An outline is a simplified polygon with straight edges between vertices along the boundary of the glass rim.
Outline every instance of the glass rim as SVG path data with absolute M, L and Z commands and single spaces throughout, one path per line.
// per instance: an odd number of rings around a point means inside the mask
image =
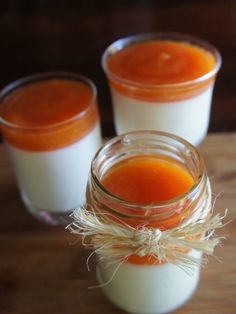
M 111 200 L 121 205 L 133 210 L 148 210 L 146 209 L 153 210 L 158 208 L 162 209 L 168 206 L 173 207 L 175 206 L 189 196 L 194 195 L 199 187 L 204 181 L 206 177 L 205 170 L 205 164 L 203 159 L 197 148 L 190 143 L 186 140 L 174 134 L 160 131 L 148 130 L 144 130 L 142 131 L 134 131 L 123 134 L 115 137 L 108 141 L 98 150 L 93 159 L 91 163 L 91 174 L 92 178 L 96 185 L 103 194 Z M 105 187 L 100 181 L 98 177 L 95 172 L 95 165 L 98 159 L 107 148 L 117 143 L 123 139 L 128 136 L 138 136 L 143 134 L 148 135 L 160 136 L 171 139 L 181 144 L 190 151 L 192 152 L 198 161 L 199 165 L 199 172 L 193 185 L 187 191 L 176 197 L 172 199 L 149 204 L 138 204 L 134 202 L 128 201 L 115 195 L 107 189 Z
M 92 80 L 87 77 L 83 75 L 71 72 L 65 71 L 49 71 L 47 72 L 41 72 L 26 76 L 18 79 L 11 82 L 1 89 L 0 94 L 0 125 L 14 129 L 35 131 L 42 131 L 49 130 L 60 127 L 76 120 L 81 119 L 84 117 L 93 105 L 96 99 L 97 95 L 97 89 L 95 85 Z M 54 79 L 72 81 L 84 83 L 86 85 L 92 90 L 92 98 L 85 110 L 82 111 L 70 118 L 60 122 L 47 126 L 23 126 L 10 122 L 3 118 L 1 112 L 3 104 L 4 99 L 11 94 L 17 91 L 18 89 L 23 88 L 28 85 L 34 84 L 43 81 L 49 81 Z
M 126 37 L 121 38 L 115 41 L 108 46 L 102 54 L 101 63 L 103 70 L 108 77 L 118 82 L 123 85 L 127 85 L 134 88 L 153 90 L 162 89 L 172 89 L 188 87 L 190 86 L 199 84 L 211 78 L 216 75 L 220 68 L 222 63 L 221 55 L 217 48 L 209 42 L 200 38 L 190 35 L 182 33 L 174 32 L 152 32 L 148 33 L 145 33 L 133 35 Z M 204 49 L 207 51 L 211 52 L 214 57 L 216 62 L 215 66 L 212 70 L 205 74 L 192 80 L 176 83 L 154 84 L 136 82 L 132 80 L 125 79 L 120 76 L 115 74 L 109 69 L 107 65 L 107 61 L 110 55 L 112 55 L 133 44 L 138 43 L 155 40 L 155 39 L 162 40 L 170 40 L 178 42 L 186 42 L 193 45 Z

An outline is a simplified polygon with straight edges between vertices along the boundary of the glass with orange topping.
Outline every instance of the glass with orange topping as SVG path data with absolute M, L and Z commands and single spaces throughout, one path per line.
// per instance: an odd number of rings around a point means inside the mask
M 105 214 L 110 224 L 114 221 L 123 226 L 131 226 L 133 230 L 140 230 L 144 227 L 164 231 L 173 229 L 184 223 L 195 215 L 201 215 L 206 200 L 205 195 L 208 183 L 204 162 L 196 149 L 188 142 L 176 136 L 167 133 L 154 131 L 142 131 L 138 132 L 132 132 L 116 137 L 105 144 L 98 152 L 93 160 L 88 184 L 87 201 L 96 213 L 97 217 Z M 179 264 L 159 259 L 153 255 L 143 254 L 139 255 L 133 254 L 126 256 L 124 252 L 119 258 L 113 258 L 112 250 L 109 257 L 104 257 L 97 246 L 96 252 L 98 256 L 97 274 L 98 280 L 105 294 L 114 304 L 131 313 L 149 314 L 167 313 L 180 307 L 192 296 L 198 284 L 200 275 L 200 265 L 192 265 L 190 272 Z M 194 249 L 181 250 L 183 261 L 187 257 L 194 258 L 200 261 L 202 253 Z M 201 218 L 207 219 L 208 211 Z
M 96 98 L 96 87 L 90 80 L 80 75 L 65 72 L 53 72 L 33 75 L 14 82 L 3 89 L 0 95 L 0 115 L 1 131 L 13 164 L 21 196 L 25 205 L 33 215 L 50 224 L 63 224 L 68 222 L 69 213 L 85 201 L 86 184 L 91 161 L 95 153 L 101 144 L 101 139 L 98 109 Z
M 205 41 L 185 35 L 172 33 L 151 33 L 124 38 L 116 41 L 107 48 L 102 57 L 102 65 L 109 81 L 112 99 L 116 132 L 120 134 L 131 131 L 142 130 L 157 130 L 169 132 L 185 138 L 194 145 L 199 145 L 206 135 L 208 129 L 213 89 L 216 75 L 221 65 L 221 56 L 215 47 Z

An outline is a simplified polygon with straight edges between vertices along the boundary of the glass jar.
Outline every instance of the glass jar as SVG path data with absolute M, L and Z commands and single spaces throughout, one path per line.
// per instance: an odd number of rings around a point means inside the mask
M 115 221 L 134 228 L 144 226 L 163 231 L 173 229 L 196 217 L 203 219 L 207 218 L 210 208 L 209 204 L 210 200 L 209 185 L 203 160 L 196 149 L 186 141 L 174 135 L 162 132 L 152 131 L 141 131 L 128 133 L 117 137 L 106 143 L 98 152 L 93 160 L 87 188 L 87 202 L 94 210 L 97 215 L 109 214 L 110 222 Z M 196 259 L 200 263 L 192 265 L 190 272 L 176 263 L 155 259 L 151 256 L 131 256 L 127 259 L 108 257 L 103 256 L 96 250 L 98 258 L 97 269 L 97 278 L 106 296 L 119 307 L 131 313 L 166 313 L 174 310 L 181 306 L 192 296 L 199 282 L 200 270 L 201 252 L 196 250 L 183 250 L 185 256 Z M 108 170 L 119 162 L 138 157 L 143 156 L 163 158 L 179 163 L 193 178 L 194 184 L 187 192 L 171 200 L 148 205 L 142 205 L 130 202 L 116 196 L 106 189 L 101 180 Z M 202 209 L 207 206 L 208 210 L 203 213 Z

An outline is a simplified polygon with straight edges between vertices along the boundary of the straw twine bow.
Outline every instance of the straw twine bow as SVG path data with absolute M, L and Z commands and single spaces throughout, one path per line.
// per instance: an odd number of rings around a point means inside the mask
M 216 229 L 223 227 L 222 221 L 228 212 L 226 211 L 223 217 L 218 214 L 205 219 L 211 210 L 210 186 L 208 183 L 208 195 L 201 211 L 197 212 L 181 224 L 174 228 L 163 231 L 143 225 L 135 228 L 122 221 L 112 220 L 112 215 L 106 212 L 96 212 L 89 206 L 77 208 L 71 216 L 74 221 L 67 227 L 72 233 L 82 236 L 84 246 L 93 250 L 100 258 L 112 261 L 117 260 L 124 261 L 131 255 L 145 256 L 145 255 L 158 257 L 158 261 L 172 263 L 186 270 L 202 263 L 201 260 L 195 258 L 186 253 L 190 250 L 194 249 L 202 252 L 208 255 L 212 255 L 216 246 L 220 244 L 221 240 L 225 237 L 216 237 L 214 233 Z

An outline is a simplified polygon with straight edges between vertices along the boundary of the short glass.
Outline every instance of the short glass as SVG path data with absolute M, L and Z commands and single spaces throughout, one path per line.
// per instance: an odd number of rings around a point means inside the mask
M 216 48 L 209 43 L 200 39 L 181 34 L 173 33 L 148 33 L 120 39 L 111 44 L 105 51 L 102 57 L 102 67 L 108 79 L 111 92 L 114 115 L 115 128 L 118 135 L 127 132 L 141 130 L 157 130 L 172 133 L 184 138 L 194 145 L 199 145 L 206 136 L 209 124 L 213 88 L 217 72 L 219 71 L 221 64 L 221 57 Z M 141 80 L 137 79 L 141 72 L 148 76 L 150 75 L 150 67 L 147 69 L 144 64 L 150 61 L 145 58 L 144 48 L 143 51 L 144 55 L 139 58 L 143 64 L 137 64 L 131 79 L 124 78 L 123 72 L 132 64 L 135 52 L 130 53 L 124 63 L 120 63 L 120 72 L 117 74 L 115 70 L 110 68 L 109 61 L 112 56 L 115 59 L 117 53 L 123 52 L 127 49 L 137 44 L 148 44 L 152 42 L 169 42 L 177 44 L 186 44 L 190 47 L 195 48 L 201 48 L 201 51 L 208 53 L 214 58 L 215 63 L 213 68 L 208 72 L 194 79 L 178 82 L 161 83 L 151 82 L 144 77 Z M 171 53 L 163 51 L 159 57 L 161 66 L 160 71 L 164 70 L 164 75 L 168 72 L 171 66 L 178 67 L 178 64 L 171 65 L 169 61 L 172 57 Z M 159 75 L 155 63 L 151 68 Z M 178 56 L 180 65 L 184 61 L 181 60 L 182 56 Z M 177 74 L 190 71 L 184 67 L 182 72 Z M 194 67 L 197 65 L 193 64 L 190 66 Z
M 195 215 L 201 217 L 203 208 L 206 201 L 205 196 L 209 184 L 203 159 L 195 148 L 183 139 L 167 133 L 154 131 L 142 131 L 128 133 L 117 137 L 106 143 L 98 152 L 93 160 L 88 184 L 87 199 L 87 204 L 92 207 L 98 218 L 107 214 L 107 220 L 112 217 L 110 221 L 116 221 L 123 226 L 138 226 L 139 229 L 145 226 L 162 230 L 170 230 Z M 112 251 L 108 257 L 103 257 L 101 252 L 103 247 L 95 246 L 98 257 L 97 270 L 98 280 L 106 296 L 115 304 L 124 310 L 133 313 L 147 314 L 154 313 L 168 313 L 175 310 L 184 304 L 193 294 L 198 284 L 200 276 L 200 265 L 192 265 L 191 272 L 174 263 L 153 261 L 152 256 L 146 256 L 145 261 L 141 257 L 138 263 L 134 259 L 124 260 L 121 264 L 122 258 L 112 258 Z M 192 188 L 187 192 L 172 200 L 148 205 L 142 205 L 122 199 L 107 190 L 102 183 L 102 178 L 116 163 L 137 157 L 142 156 L 167 158 L 179 163 L 190 173 L 194 180 Z M 201 260 L 202 252 L 192 249 L 183 252 L 185 257 L 195 258 Z M 207 219 L 210 209 L 203 214 L 202 219 Z
M 70 212 L 84 203 L 86 186 L 91 160 L 102 142 L 101 138 L 99 117 L 96 97 L 97 93 L 95 85 L 86 77 L 72 73 L 62 72 L 48 72 L 34 75 L 20 79 L 8 85 L 0 93 L 0 119 L 2 134 L 14 168 L 21 197 L 28 210 L 39 219 L 52 225 L 67 224 Z

